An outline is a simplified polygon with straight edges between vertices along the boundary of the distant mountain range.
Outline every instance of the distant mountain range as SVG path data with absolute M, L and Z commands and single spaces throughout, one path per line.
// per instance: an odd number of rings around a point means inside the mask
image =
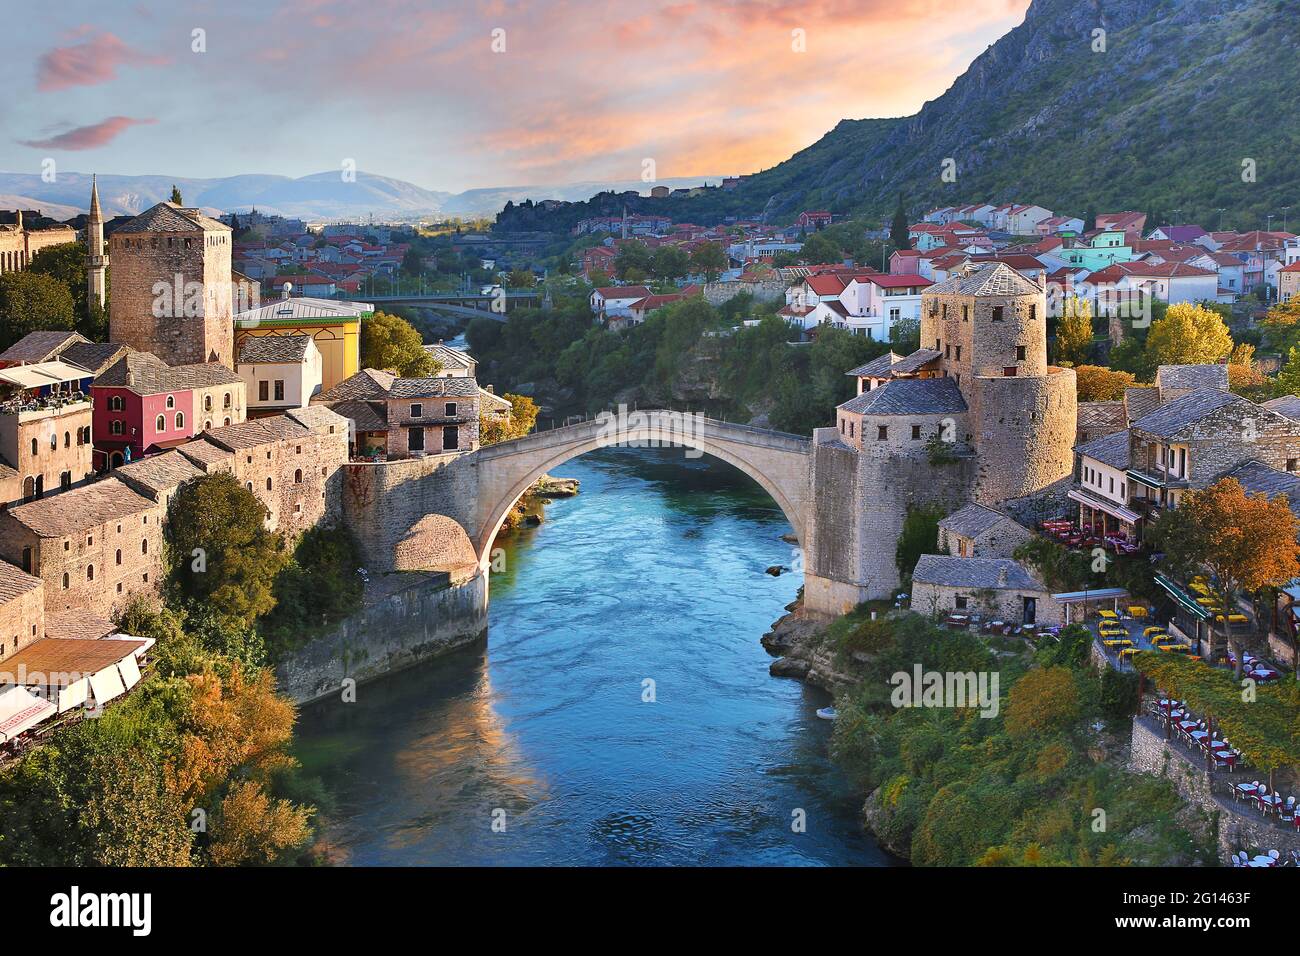
M 258 174 L 209 179 L 155 175 L 129 176 L 102 173 L 98 178 L 101 206 L 106 216 L 134 215 L 170 197 L 173 184 L 180 189 L 185 203 L 212 212 L 245 212 L 255 207 L 262 212 L 315 221 L 360 220 L 372 216 L 381 220 L 408 220 L 435 216 L 492 218 L 509 201 L 553 199 L 581 201 L 603 190 L 648 190 L 649 184 L 637 180 L 609 182 L 590 181 L 552 186 L 522 186 L 472 189 L 457 193 L 428 190 L 394 178 L 358 171 L 353 182 L 345 182 L 340 171 L 319 173 L 299 178 Z M 0 173 L 0 209 L 37 208 L 50 217 L 65 220 L 88 210 L 91 176 L 85 173 L 59 173 L 56 182 L 47 183 L 37 174 Z M 654 184 L 676 188 L 718 181 L 720 177 L 661 179 Z

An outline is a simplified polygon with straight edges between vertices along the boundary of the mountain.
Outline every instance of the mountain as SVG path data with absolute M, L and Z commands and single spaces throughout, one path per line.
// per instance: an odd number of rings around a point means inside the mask
M 508 202 L 527 198 L 581 200 L 603 190 L 649 189 L 642 181 L 573 183 L 556 186 L 526 186 L 472 189 L 458 194 L 427 190 L 401 180 L 358 171 L 354 182 L 345 182 L 338 170 L 296 178 L 261 174 L 247 174 L 217 179 L 205 179 L 156 175 L 130 176 L 103 174 L 98 177 L 101 206 L 107 216 L 138 213 L 170 197 L 173 184 L 180 189 L 185 203 L 212 212 L 244 212 L 254 207 L 263 212 L 318 221 L 368 218 L 411 219 L 428 216 L 492 217 Z M 88 208 L 91 178 L 90 174 L 60 172 L 55 183 L 46 183 L 40 175 L 0 173 L 0 208 L 40 208 L 46 215 L 65 220 Z M 701 178 L 663 180 L 658 183 L 672 187 L 700 185 Z
M 1152 209 L 1215 229 L 1222 207 L 1224 228 L 1263 228 L 1267 213 L 1281 221 L 1284 206 L 1291 206 L 1290 223 L 1300 223 L 1300 0 L 1033 0 L 1024 21 L 979 55 L 945 93 L 906 118 L 844 120 L 814 144 L 775 167 L 744 178 L 739 189 L 688 199 L 638 203 L 639 212 L 653 208 L 683 220 L 708 223 L 726 215 L 766 214 L 771 221 L 789 222 L 804 208 L 826 208 L 887 218 L 902 195 L 912 217 L 935 205 L 981 201 L 1033 203 L 1081 216 L 1088 210 Z M 956 182 L 941 180 L 942 163 L 956 161 Z M 1254 160 L 1255 182 L 1243 181 L 1245 160 Z M 1098 30 L 1104 31 L 1104 50 L 1094 50 Z M 592 215 L 608 205 L 592 203 Z

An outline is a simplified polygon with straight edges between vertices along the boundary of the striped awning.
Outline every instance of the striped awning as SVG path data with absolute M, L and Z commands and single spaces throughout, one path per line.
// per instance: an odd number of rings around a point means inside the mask
M 1168 593 L 1180 607 L 1199 620 L 1206 621 L 1210 620 L 1211 613 L 1199 604 L 1180 586 L 1164 575 L 1158 572 L 1154 574 L 1154 582 Z
M 1105 500 L 1078 489 L 1071 489 L 1068 493 L 1069 498 L 1077 502 L 1102 511 L 1129 524 L 1135 524 L 1142 519 L 1140 515 L 1120 505 Z

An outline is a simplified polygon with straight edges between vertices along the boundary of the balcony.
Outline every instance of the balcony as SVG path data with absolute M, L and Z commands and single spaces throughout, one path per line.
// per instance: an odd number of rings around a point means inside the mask
M 80 391 L 68 393 L 60 393 L 32 398 L 16 397 L 0 403 L 0 414 L 17 416 L 20 423 L 24 423 L 42 418 L 51 418 L 66 414 L 91 409 L 91 398 Z

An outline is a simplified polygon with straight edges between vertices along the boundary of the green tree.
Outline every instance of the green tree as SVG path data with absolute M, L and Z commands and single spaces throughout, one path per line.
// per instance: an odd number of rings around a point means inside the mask
M 690 268 L 690 257 L 684 250 L 676 246 L 661 246 L 652 253 L 651 260 L 651 271 L 657 278 L 672 280 L 686 275 Z
M 896 545 L 895 562 L 901 577 L 910 578 L 920 557 L 925 554 L 938 554 L 938 524 L 946 510 L 938 506 L 926 507 L 910 507 L 904 519 L 902 530 Z
M 909 225 L 901 193 L 892 221 L 890 235 L 895 249 L 911 249 L 911 242 L 908 232 Z
M 170 197 L 170 202 L 176 205 L 180 206 L 184 205 L 181 192 L 177 186 L 173 184 Z
M 274 582 L 288 558 L 280 538 L 265 528 L 266 507 L 253 491 L 242 486 L 229 472 L 206 475 L 182 486 L 172 498 L 165 532 L 168 551 L 170 584 L 183 596 L 208 606 L 233 623 L 248 626 L 275 607 Z
M 532 288 L 536 285 L 536 278 L 533 272 L 527 269 L 514 269 L 509 272 L 506 279 L 506 283 L 508 287 L 521 289 Z
M 411 245 L 404 253 L 401 265 L 401 271 L 409 276 L 416 276 L 421 273 L 423 266 L 423 258 L 420 251 L 415 245 Z
M 1279 371 L 1274 381 L 1274 389 L 1277 396 L 1294 395 L 1300 395 L 1300 348 L 1291 347 L 1287 353 L 1288 357 L 1286 362 Z
M 1062 314 L 1057 328 L 1056 345 L 1059 360 L 1069 362 L 1074 365 L 1081 365 L 1089 359 L 1093 342 L 1093 330 L 1091 310 L 1089 303 L 1077 296 L 1071 296 L 1062 302 Z
M 422 377 L 434 374 L 440 367 L 431 354 L 424 349 L 420 333 L 408 322 L 398 316 L 376 311 L 372 316 L 362 318 L 360 356 L 362 367 L 390 371 L 402 377 Z
M 94 301 L 88 300 L 87 276 L 87 248 L 77 241 L 43 248 L 32 259 L 27 271 L 50 276 L 63 284 L 72 296 L 76 331 L 93 341 L 107 340 L 107 310 Z
M 716 281 L 721 273 L 726 270 L 729 264 L 727 255 L 721 244 L 716 242 L 708 242 L 698 245 L 691 255 L 691 265 L 694 270 L 704 274 L 706 281 L 712 282 Z
M 625 241 L 620 244 L 614 262 L 614 270 L 617 277 L 625 281 L 638 282 L 651 273 L 651 252 L 644 243 L 637 241 Z
M 40 330 L 75 330 L 76 316 L 73 297 L 69 289 L 64 283 L 49 275 L 30 271 L 14 271 L 0 275 L 0 350 L 7 348 L 30 332 Z
M 817 232 L 808 237 L 804 242 L 800 251 L 800 258 L 810 265 L 838 263 L 843 259 L 843 251 L 835 241 L 821 232 Z

